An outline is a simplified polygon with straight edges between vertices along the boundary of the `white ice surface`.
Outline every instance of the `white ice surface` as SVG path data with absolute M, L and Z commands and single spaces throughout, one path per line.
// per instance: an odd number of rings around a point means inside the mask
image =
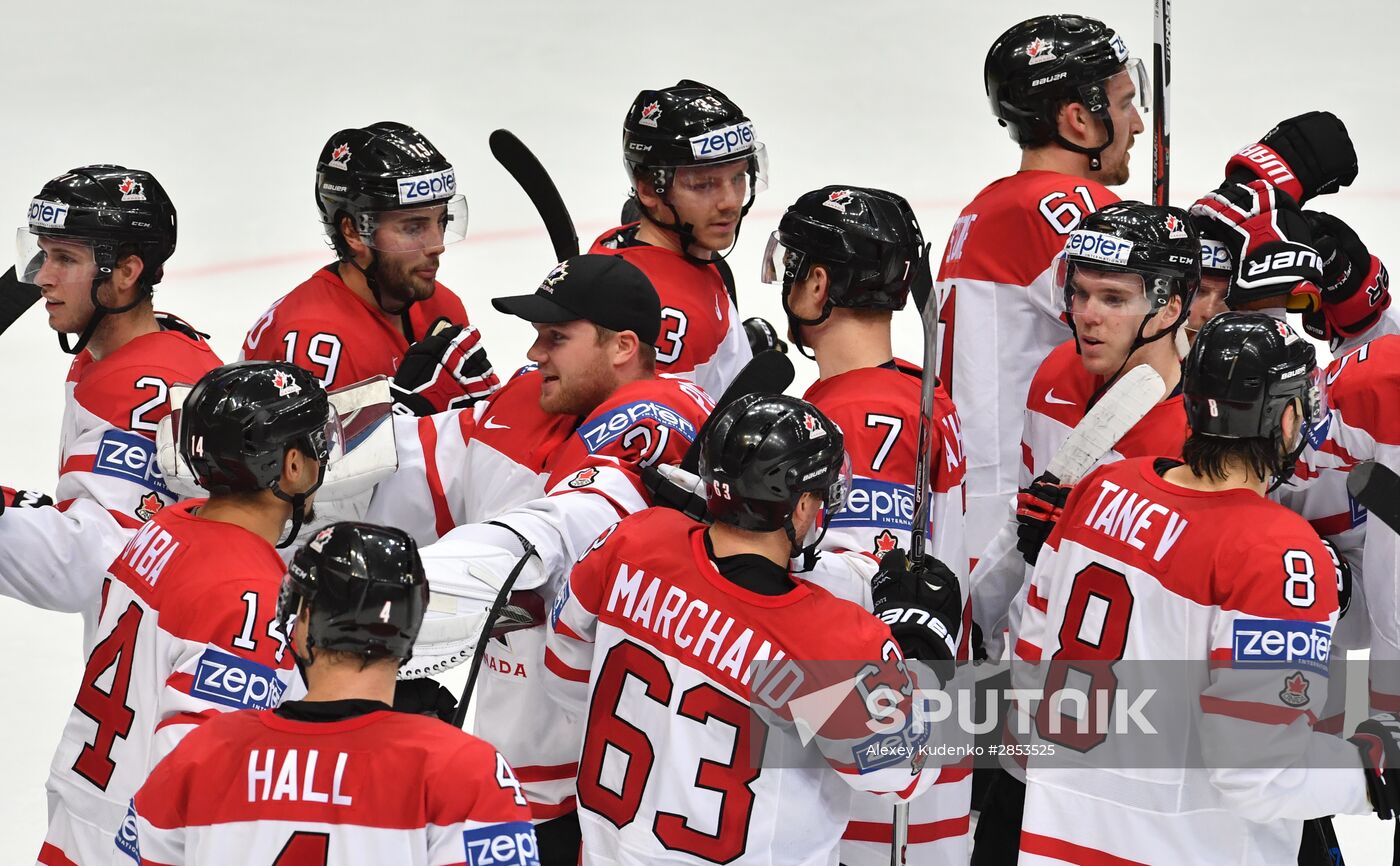
M 527 199 L 489 155 L 486 136 L 498 126 L 514 130 L 549 167 L 573 213 L 583 244 L 614 223 L 626 190 L 620 156 L 620 122 L 635 92 L 690 76 L 719 87 L 745 107 L 770 152 L 772 187 L 758 199 L 732 257 L 744 314 L 783 320 L 778 295 L 756 279 L 762 245 L 783 208 L 802 192 L 832 182 L 899 190 L 913 202 L 937 253 L 957 212 L 986 182 L 1014 170 L 1018 152 L 990 116 L 980 80 L 984 53 L 997 34 L 1019 19 L 1068 7 L 1109 20 L 1136 54 L 1151 59 L 1150 2 L 793 2 L 626 3 L 526 2 L 163 2 L 147 1 L 3 3 L 0 190 L 0 226 L 20 226 L 28 202 L 45 180 L 81 163 L 114 162 L 154 171 L 177 203 L 181 235 L 157 304 L 209 332 L 222 358 L 233 360 L 245 330 L 266 306 L 328 260 L 312 200 L 312 168 L 321 143 L 336 129 L 391 118 L 419 127 L 455 164 L 472 210 L 468 241 L 446 253 L 440 278 L 463 296 L 499 370 L 521 362 L 531 331 L 489 308 L 491 295 L 530 292 L 554 261 L 547 239 Z M 1390 158 L 1397 132 L 1394 45 L 1400 11 L 1387 2 L 1235 3 L 1178 0 L 1175 7 L 1173 202 L 1183 206 L 1218 182 L 1226 156 L 1292 113 L 1327 108 L 1343 116 L 1357 144 L 1362 169 L 1356 186 L 1315 205 L 1347 218 L 1383 258 L 1397 253 L 1389 214 L 1400 196 L 1400 166 Z M 46 824 L 42 780 L 81 673 L 79 621 L 0 599 L 0 768 L 0 862 L 21 863 L 35 856 Z M 10 407 L 0 428 L 0 481 L 14 487 L 53 489 L 65 358 L 36 308 L 3 336 L 0 403 Z M 1350 863 L 1380 863 L 1389 851 L 1390 826 L 1363 818 L 1338 821 Z M 1148 197 L 1150 136 L 1141 137 L 1125 197 Z M 896 350 L 906 358 L 920 358 L 917 318 L 910 309 L 896 318 Z M 798 360 L 798 392 L 814 376 L 814 367 Z

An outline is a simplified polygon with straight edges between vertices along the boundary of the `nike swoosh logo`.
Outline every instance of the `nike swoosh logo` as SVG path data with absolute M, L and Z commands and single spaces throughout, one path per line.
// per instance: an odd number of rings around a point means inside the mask
M 489 418 L 484 422 L 484 426 L 488 429 L 510 429 L 509 425 L 505 425 L 493 423 L 494 419 L 494 416 Z
M 1054 404 L 1065 405 L 1074 405 L 1074 401 L 1055 398 L 1053 388 L 1049 391 L 1048 391 L 1045 397 L 1046 402 Z

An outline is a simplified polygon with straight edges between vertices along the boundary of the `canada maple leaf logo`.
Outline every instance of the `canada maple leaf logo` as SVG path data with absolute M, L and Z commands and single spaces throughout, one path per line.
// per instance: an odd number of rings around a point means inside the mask
M 874 547 L 873 554 L 878 559 L 882 559 L 885 554 L 893 550 L 896 546 L 897 541 L 894 535 L 888 530 L 883 530 L 874 540 Z
M 135 512 L 138 517 L 144 521 L 149 520 L 162 509 L 164 504 L 157 494 L 150 492 L 141 497 L 138 507 Z
M 568 483 L 569 487 L 577 489 L 591 485 L 598 475 L 598 469 L 590 467 L 579 471 L 575 475 Z
M 1308 691 L 1310 684 L 1301 672 L 1295 672 L 1284 680 L 1284 689 L 1279 693 L 1280 700 L 1292 707 L 1301 707 L 1309 703 Z

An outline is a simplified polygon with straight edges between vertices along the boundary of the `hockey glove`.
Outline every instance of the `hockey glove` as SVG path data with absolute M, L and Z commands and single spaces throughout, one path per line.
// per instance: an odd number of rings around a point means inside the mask
M 1310 227 L 1293 198 L 1263 181 L 1255 180 L 1245 184 L 1227 183 L 1199 200 L 1191 207 L 1190 214 L 1210 220 L 1217 229 L 1215 233 L 1230 249 L 1235 265 L 1235 274 L 1226 299 L 1232 309 L 1247 308 L 1257 301 L 1271 302 L 1295 311 L 1314 310 L 1322 306 L 1315 283 L 1322 279 L 1321 258 L 1313 247 Z
M 1357 336 L 1373 326 L 1390 304 L 1387 270 L 1377 257 L 1372 255 L 1353 229 L 1340 219 L 1322 212 L 1305 211 L 1304 215 L 1311 229 L 1313 244 L 1322 260 L 1322 278 L 1320 284 L 1321 310 L 1304 316 L 1304 328 L 1314 339 L 1325 340 Z
M 0 487 L 0 514 L 7 508 L 35 508 L 54 505 L 54 500 L 49 495 L 32 491 L 14 489 L 6 487 Z
M 758 317 L 753 317 L 745 320 L 742 324 L 753 354 L 756 355 L 765 350 L 776 350 L 782 353 L 787 353 L 787 343 L 781 339 L 770 322 Z
M 1322 542 L 1328 553 L 1333 563 L 1337 573 L 1338 615 L 1339 620 L 1346 615 L 1351 601 L 1353 577 L 1351 567 L 1346 559 L 1329 539 L 1323 538 Z
M 409 348 L 394 377 L 391 387 L 395 403 L 394 410 L 398 414 L 424 416 L 450 409 L 468 407 L 498 390 L 500 383 L 480 342 L 480 333 L 471 326 L 446 326 L 446 320 L 440 320 L 429 335 Z
M 707 513 L 707 502 L 704 486 L 699 476 L 669 464 L 642 467 L 641 474 L 643 485 L 649 493 L 653 505 L 672 508 L 697 521 L 705 521 Z
M 1062 484 L 1055 475 L 1045 472 L 1032 481 L 1030 486 L 1020 490 L 1017 496 L 1017 548 L 1028 565 L 1035 566 L 1041 548 L 1048 539 L 1060 517 L 1072 486 Z
M 436 717 L 442 721 L 451 723 L 455 712 L 457 701 L 452 692 L 431 678 L 397 680 L 393 702 L 393 709 L 398 712 Z
M 883 556 L 871 583 L 874 615 L 888 626 L 905 657 L 930 663 L 941 685 L 952 676 L 963 608 L 958 578 L 946 565 L 930 555 L 925 555 L 921 563 L 911 566 L 906 553 L 901 548 L 894 548 Z
M 1400 809 L 1400 715 L 1393 713 L 1381 713 L 1362 721 L 1349 739 L 1359 750 L 1365 774 L 1369 801 L 1379 817 L 1384 820 L 1391 820 Z
M 1269 182 L 1302 204 L 1319 195 L 1330 193 L 1350 184 L 1357 176 L 1358 158 L 1344 123 L 1330 112 L 1313 111 L 1284 120 L 1264 135 L 1259 143 L 1247 146 L 1228 161 L 1226 169 L 1227 181 L 1246 183 L 1255 178 Z

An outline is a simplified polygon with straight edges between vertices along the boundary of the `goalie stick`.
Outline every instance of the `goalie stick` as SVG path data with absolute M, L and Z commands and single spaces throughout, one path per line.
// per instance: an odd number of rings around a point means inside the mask
M 22 283 L 17 279 L 16 267 L 10 267 L 0 278 L 0 333 L 4 332 L 28 310 L 41 296 L 39 287 L 31 283 Z
M 1130 370 L 1109 388 L 1073 429 L 1046 468 L 1063 484 L 1071 485 L 1077 482 L 1100 460 L 1166 395 L 1166 385 L 1162 378 L 1151 366 L 1144 364 Z
M 526 193 L 542 219 L 551 241 L 558 262 L 579 254 L 578 236 L 566 206 L 556 186 L 538 159 L 520 139 L 508 130 L 496 129 L 489 137 L 490 150 L 498 162 L 507 170 Z
M 530 557 L 536 555 L 536 549 L 532 543 L 517 534 L 523 547 L 523 553 L 504 581 L 485 620 L 471 660 L 467 679 L 453 715 L 452 724 L 459 729 L 463 726 L 487 645 L 497 621 L 504 611 L 510 610 L 512 629 L 527 627 L 534 624 L 529 613 L 518 609 L 514 609 L 508 604 L 514 584 Z

